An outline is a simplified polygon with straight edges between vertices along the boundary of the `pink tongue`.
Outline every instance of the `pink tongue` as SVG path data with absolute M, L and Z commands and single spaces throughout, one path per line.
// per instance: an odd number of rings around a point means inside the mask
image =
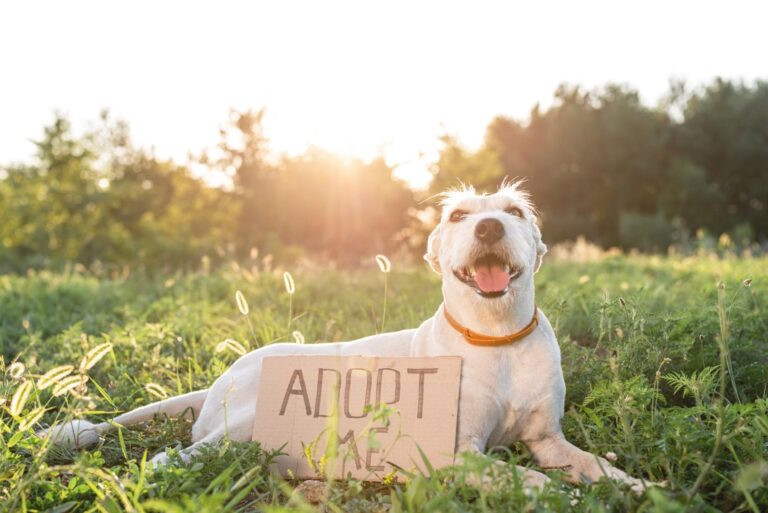
M 475 280 L 480 289 L 484 292 L 496 292 L 504 290 L 509 285 L 510 276 L 500 265 L 493 265 L 491 266 L 480 266 L 476 268 L 475 276 Z

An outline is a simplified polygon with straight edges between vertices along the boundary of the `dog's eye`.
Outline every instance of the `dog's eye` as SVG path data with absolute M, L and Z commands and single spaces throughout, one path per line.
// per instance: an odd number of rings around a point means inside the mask
M 467 212 L 462 210 L 455 210 L 450 214 L 449 219 L 452 222 L 457 222 L 461 221 L 467 216 Z
M 523 213 L 521 209 L 517 207 L 509 207 L 504 211 L 506 212 L 517 217 L 524 218 Z

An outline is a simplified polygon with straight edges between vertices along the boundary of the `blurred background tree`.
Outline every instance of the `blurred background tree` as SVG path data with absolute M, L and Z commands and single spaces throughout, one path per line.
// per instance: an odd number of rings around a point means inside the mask
M 762 81 L 750 86 L 720 80 L 689 94 L 681 84 L 673 84 L 668 101 L 653 109 L 642 104 L 636 91 L 628 87 L 611 84 L 589 93 L 578 87 L 562 86 L 555 92 L 555 104 L 543 113 L 538 106 L 533 109 L 527 125 L 501 116 L 490 122 L 483 147 L 474 152 L 466 151 L 448 137 L 434 170 L 433 193 L 458 180 L 473 184 L 481 190 L 491 191 L 507 177 L 525 179 L 545 222 L 548 241 L 575 239 L 579 234 L 601 245 L 655 251 L 664 250 L 683 235 L 702 229 L 715 234 L 737 231 L 761 242 L 768 238 L 768 217 L 765 210 L 768 202 L 768 84 Z M 674 108 L 680 108 L 680 120 L 674 120 Z
M 715 236 L 729 232 L 734 240 L 767 241 L 768 229 L 768 84 L 759 81 L 752 85 L 718 80 L 694 91 L 674 82 L 667 97 L 655 108 L 642 104 L 636 91 L 627 86 L 611 84 L 592 92 L 576 86 L 560 86 L 551 108 L 534 107 L 526 123 L 499 116 L 488 124 L 484 145 L 473 152 L 448 135 L 442 137 L 443 148 L 432 169 L 434 177 L 429 191 L 414 191 L 393 175 L 393 168 L 380 158 L 367 161 L 336 156 L 317 148 L 309 148 L 303 155 L 270 159 L 262 124 L 264 110 L 232 112 L 217 148 L 198 159 L 204 170 L 226 174 L 231 185 L 213 188 L 188 166 L 157 159 L 152 153 L 133 147 L 127 126 L 104 113 L 96 127 L 77 137 L 64 116 L 58 114 L 37 143 L 37 155 L 34 161 L 0 167 L 0 270 L 97 262 L 161 269 L 198 266 L 201 258 L 244 258 L 255 248 L 285 261 L 307 254 L 352 265 L 375 254 L 420 247 L 429 205 L 416 200 L 463 182 L 491 192 L 506 178 L 525 179 L 541 212 L 548 243 L 584 237 L 602 245 L 659 252 L 703 229 Z

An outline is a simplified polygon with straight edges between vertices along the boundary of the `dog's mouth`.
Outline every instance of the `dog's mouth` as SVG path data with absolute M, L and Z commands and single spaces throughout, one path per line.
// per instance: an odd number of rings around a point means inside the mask
M 493 298 L 502 296 L 508 292 L 509 284 L 522 274 L 522 268 L 509 262 L 505 259 L 495 254 L 488 254 L 480 257 L 470 266 L 454 270 L 454 274 L 459 281 L 471 287 L 481 296 L 487 298 Z

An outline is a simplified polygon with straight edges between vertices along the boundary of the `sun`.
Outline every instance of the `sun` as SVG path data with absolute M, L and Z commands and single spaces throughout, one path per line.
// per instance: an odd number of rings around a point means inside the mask
M 290 155 L 300 155 L 314 145 L 343 159 L 360 159 L 368 161 L 381 157 L 394 169 L 394 175 L 415 189 L 425 188 L 431 179 L 430 166 L 438 156 L 438 140 L 436 136 L 431 138 L 412 130 L 401 130 L 402 119 L 395 119 L 384 109 L 364 107 L 362 99 L 345 99 L 338 94 L 320 103 L 302 103 L 271 109 L 267 107 L 264 125 L 270 148 L 274 151 Z

